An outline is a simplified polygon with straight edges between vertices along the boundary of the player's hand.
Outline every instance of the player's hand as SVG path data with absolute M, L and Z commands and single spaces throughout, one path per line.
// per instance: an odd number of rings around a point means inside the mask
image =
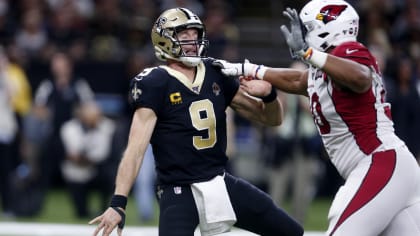
M 244 63 L 231 63 L 225 60 L 217 59 L 215 60 L 214 60 L 212 64 L 220 68 L 222 73 L 227 76 L 244 76 L 248 77 L 250 76 L 254 77 L 256 73 L 257 65 L 250 63 L 248 59 L 244 59 Z
M 253 79 L 249 77 L 240 77 L 240 87 L 250 95 L 254 96 L 255 97 L 264 97 L 270 94 L 272 87 L 270 83 L 262 80 L 257 79 Z
M 304 55 L 308 48 L 309 48 L 304 39 L 303 26 L 301 22 L 297 12 L 295 9 L 287 8 L 283 13 L 283 15 L 289 18 L 290 22 L 290 30 L 283 24 L 280 28 L 282 33 L 285 38 L 291 52 L 293 59 L 301 59 Z
M 111 234 L 114 229 L 114 228 L 118 226 L 117 232 L 118 236 L 122 236 L 122 230 L 124 226 L 125 217 L 122 217 L 121 214 L 114 209 L 110 207 L 103 213 L 103 214 L 95 218 L 89 222 L 89 224 L 93 224 L 98 223 L 98 225 L 93 234 L 93 236 L 95 236 L 99 234 L 102 229 L 102 236 L 107 236 L 111 235 Z

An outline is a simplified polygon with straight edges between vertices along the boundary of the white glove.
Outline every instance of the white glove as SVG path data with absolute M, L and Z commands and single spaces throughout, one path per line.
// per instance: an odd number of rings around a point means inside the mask
M 213 65 L 221 68 L 221 72 L 227 76 L 238 76 L 253 77 L 257 77 L 257 75 L 259 79 L 262 79 L 263 73 L 261 77 L 258 75 L 260 75 L 259 70 L 263 68 L 262 64 L 259 66 L 255 64 L 249 62 L 248 58 L 244 60 L 244 63 L 231 63 L 224 60 L 217 59 L 213 61 Z

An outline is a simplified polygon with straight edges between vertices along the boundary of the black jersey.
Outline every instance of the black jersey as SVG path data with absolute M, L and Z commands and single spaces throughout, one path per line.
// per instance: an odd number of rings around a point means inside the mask
M 225 111 L 239 88 L 238 80 L 224 76 L 219 69 L 211 65 L 211 60 L 207 59 L 197 66 L 196 77 L 193 84 L 181 73 L 166 66 L 162 66 L 145 69 L 132 80 L 130 87 L 130 98 L 135 108 L 144 107 L 152 109 L 157 116 L 157 122 L 151 139 L 156 165 L 159 184 L 188 184 L 208 180 L 218 174 L 223 173 L 227 159 L 225 152 L 226 148 L 226 115 Z

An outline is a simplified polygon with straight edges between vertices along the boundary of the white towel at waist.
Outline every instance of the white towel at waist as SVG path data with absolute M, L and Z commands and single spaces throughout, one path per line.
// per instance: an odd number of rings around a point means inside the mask
M 205 182 L 195 183 L 191 185 L 192 191 L 199 215 L 199 225 L 202 236 L 209 236 L 229 232 L 236 221 L 236 216 L 232 206 L 230 200 L 224 180 L 223 176 L 218 175 L 214 178 Z

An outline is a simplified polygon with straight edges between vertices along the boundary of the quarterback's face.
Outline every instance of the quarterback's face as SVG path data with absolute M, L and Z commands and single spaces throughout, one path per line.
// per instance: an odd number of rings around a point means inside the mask
M 177 37 L 181 44 L 182 51 L 185 56 L 197 56 L 198 47 L 197 43 L 198 35 L 198 31 L 195 29 L 186 29 L 177 33 Z

